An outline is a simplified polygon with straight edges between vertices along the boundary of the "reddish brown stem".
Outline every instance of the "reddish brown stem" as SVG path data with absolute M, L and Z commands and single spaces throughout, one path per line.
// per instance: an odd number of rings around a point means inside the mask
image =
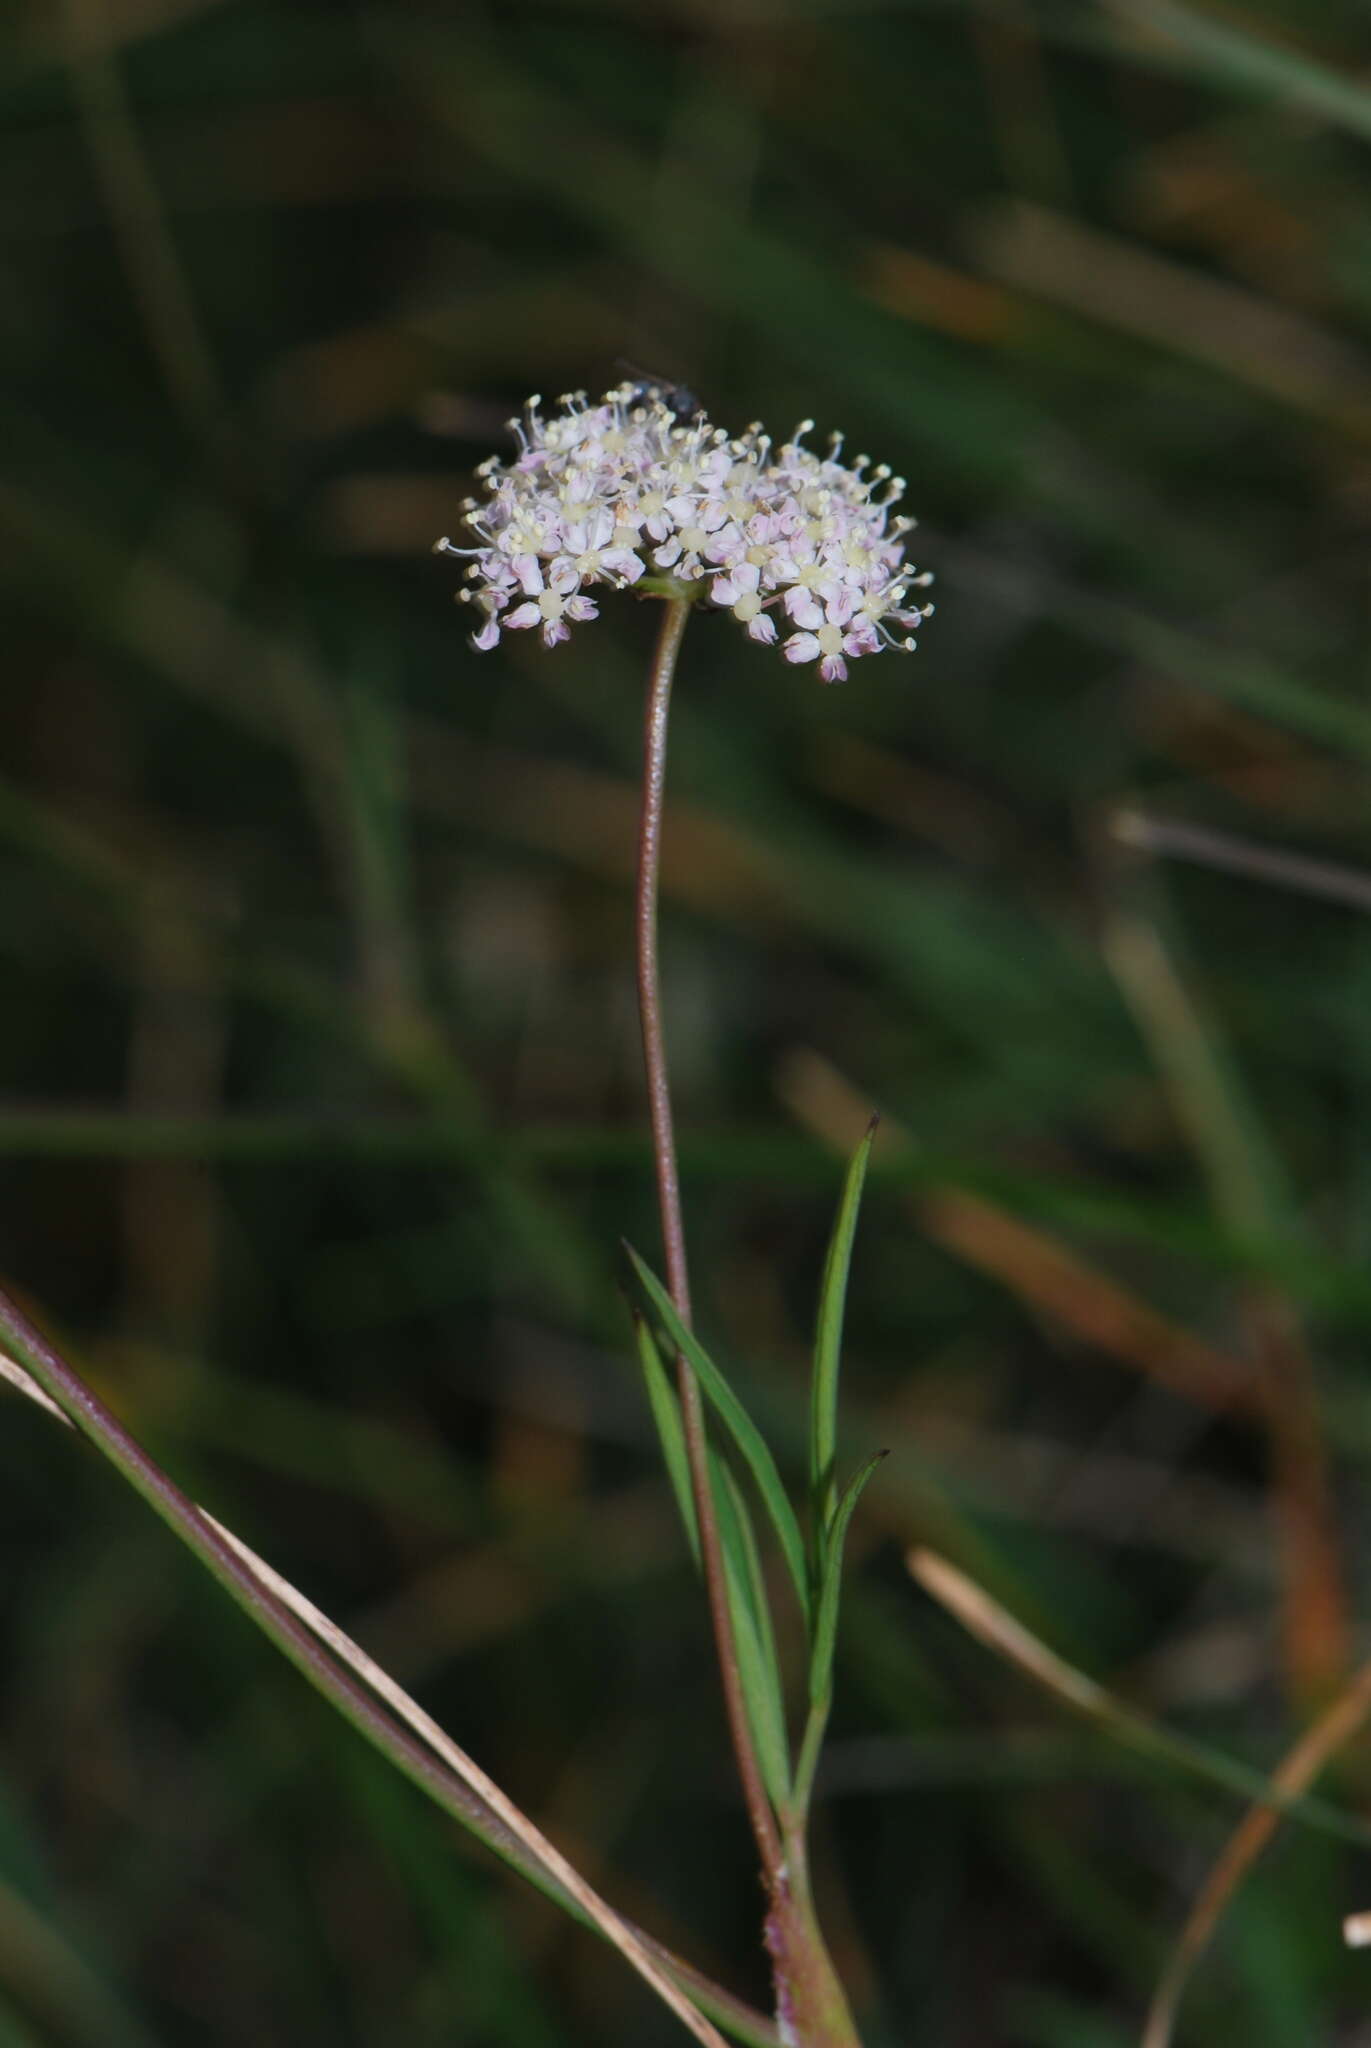
M 638 996 L 668 1292 L 683 1322 L 691 1324 L 689 1283 L 659 985 L 657 915 L 670 695 L 677 657 L 691 607 L 688 598 L 669 598 L 666 606 L 650 675 L 645 722 L 643 783 L 638 848 L 636 919 Z M 705 1580 L 731 1738 L 747 1811 L 770 1889 L 774 1891 L 783 1852 L 756 1756 L 734 1643 L 720 1539 L 710 1480 L 703 1403 L 698 1381 L 684 1358 L 677 1356 L 677 1379 Z

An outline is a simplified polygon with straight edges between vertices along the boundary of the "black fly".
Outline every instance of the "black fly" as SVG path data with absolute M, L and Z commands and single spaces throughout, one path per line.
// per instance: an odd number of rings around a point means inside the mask
M 658 402 L 664 405 L 681 425 L 689 424 L 703 412 L 704 408 L 693 392 L 685 384 L 649 374 L 621 359 L 619 366 L 629 373 L 628 392 L 631 402 L 648 404 Z

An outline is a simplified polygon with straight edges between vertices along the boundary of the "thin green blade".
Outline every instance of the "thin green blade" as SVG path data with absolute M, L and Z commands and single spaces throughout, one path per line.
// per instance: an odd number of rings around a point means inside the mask
M 831 1692 L 833 1663 L 841 1587 L 843 1552 L 848 1527 L 857 1504 L 867 1484 L 889 1452 L 882 1450 L 872 1455 L 859 1469 L 844 1489 L 833 1516 L 827 1543 L 823 1578 L 820 1584 L 810 1662 L 809 1689 L 811 1703 L 816 1705 L 827 1700 Z
M 878 1119 L 873 1116 L 847 1170 L 828 1250 L 818 1304 L 811 1399 L 810 1474 L 815 1582 L 822 1580 L 835 1501 L 836 1416 L 841 1343 L 849 1271 L 860 1203 Z
M 655 1340 L 643 1316 L 635 1311 L 633 1315 L 635 1340 L 648 1399 L 677 1506 L 697 1567 L 700 1563 L 699 1535 L 684 1432 L 678 1402 Z
M 792 1578 L 803 1613 L 809 1618 L 810 1602 L 804 1547 L 798 1521 L 787 1497 L 770 1449 L 731 1387 L 690 1330 L 685 1326 L 664 1287 L 631 1247 L 624 1246 L 638 1280 L 672 1345 L 684 1355 L 752 1474 L 775 1531 Z
M 741 1683 L 756 1751 L 767 1794 L 778 1814 L 784 1811 L 790 1795 L 790 1760 L 779 1665 L 757 1547 L 746 1501 L 724 1459 L 711 1455 L 711 1471 L 725 1571 L 731 1623 Z

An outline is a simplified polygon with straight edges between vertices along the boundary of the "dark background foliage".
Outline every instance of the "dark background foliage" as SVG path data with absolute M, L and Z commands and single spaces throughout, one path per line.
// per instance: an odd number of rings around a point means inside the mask
M 907 475 L 940 607 L 915 658 L 863 662 L 834 690 L 708 618 L 691 626 L 677 699 L 663 946 L 700 1319 L 789 1456 L 800 1444 L 808 1324 L 839 1167 L 873 1104 L 886 1114 L 855 1270 L 846 1384 L 850 1453 L 892 1447 L 858 1521 L 818 1849 L 828 1916 L 870 2048 L 1123 2048 L 1189 1900 L 1239 1807 L 1100 1739 L 958 1632 L 903 1571 L 911 1540 L 942 1546 L 1053 1644 L 1156 1717 L 1266 1769 L 1353 1668 L 1367 1540 L 1371 926 L 1365 548 L 1371 493 L 1371 105 L 1365 15 L 1334 0 L 690 0 L 344 6 L 268 0 L 31 0 L 4 13 L 1 523 L 7 684 L 0 712 L 0 1148 L 4 1278 L 174 1473 L 386 1660 L 620 1903 L 757 1999 L 759 1895 L 729 1773 L 703 1621 L 629 1361 L 615 1242 L 656 1246 L 627 952 L 638 715 L 653 614 L 625 598 L 553 655 L 515 639 L 475 656 L 432 544 L 525 395 L 612 382 L 619 356 L 689 381 L 723 423 L 815 417 Z M 0 1444 L 4 1684 L 0 1712 L 0 2042 L 548 2048 L 681 2039 L 615 1959 L 527 1893 L 343 1731 L 94 1457 L 9 1399 Z M 1371 1976 L 1339 1943 L 1340 1915 L 1371 1903 L 1366 1856 L 1290 1825 L 1236 1902 L 1187 2007 L 1188 2039 L 1276 2048 L 1371 2041 Z M 1326 1789 L 1355 1807 L 1368 1781 L 1353 1753 Z

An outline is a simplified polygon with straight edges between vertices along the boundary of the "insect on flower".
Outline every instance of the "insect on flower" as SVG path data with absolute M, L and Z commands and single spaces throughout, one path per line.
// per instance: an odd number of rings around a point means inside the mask
M 687 425 L 705 412 L 702 403 L 685 384 L 655 375 L 623 359 L 616 364 L 628 374 L 627 394 L 631 402 L 646 405 L 661 404 L 671 413 L 679 424 Z

